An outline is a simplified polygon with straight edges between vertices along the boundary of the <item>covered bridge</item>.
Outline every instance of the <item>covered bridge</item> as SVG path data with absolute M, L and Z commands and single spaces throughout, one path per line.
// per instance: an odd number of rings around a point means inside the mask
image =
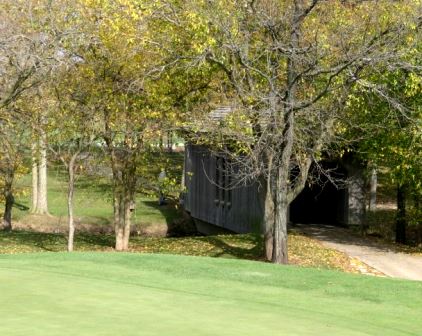
M 185 149 L 184 177 L 186 190 L 184 197 L 184 206 L 195 221 L 198 230 L 203 233 L 210 234 L 227 231 L 241 233 L 260 232 L 263 220 L 264 209 L 263 204 L 263 195 L 257 183 L 232 189 L 228 187 L 232 184 L 230 175 L 227 171 L 224 157 L 219 157 L 203 146 L 188 144 Z M 343 188 L 338 188 L 329 181 L 311 187 L 307 186 L 291 205 L 290 210 L 290 223 L 319 223 L 343 225 L 362 225 L 365 209 L 365 181 L 360 167 L 339 161 L 336 165 L 337 171 L 344 176 L 347 182 Z

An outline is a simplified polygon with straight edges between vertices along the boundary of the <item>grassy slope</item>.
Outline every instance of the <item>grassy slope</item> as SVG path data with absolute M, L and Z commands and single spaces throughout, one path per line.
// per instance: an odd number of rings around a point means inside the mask
M 202 237 L 198 236 L 175 238 L 168 238 L 137 236 L 130 238 L 130 250 L 134 252 L 176 254 L 187 255 L 262 260 L 262 239 L 252 234 L 246 235 L 226 235 Z M 319 242 L 299 234 L 294 231 L 289 231 L 289 255 L 290 263 L 321 268 L 334 269 L 350 272 L 358 272 L 359 268 L 343 253 L 322 246 Z M 18 231 L 8 232 L 0 231 L 0 254 L 10 254 L 34 252 L 55 252 L 66 251 L 67 242 L 66 237 L 62 234 L 44 233 L 28 231 Z M 107 235 L 77 234 L 75 242 L 76 251 L 112 251 L 114 244 L 114 236 Z
M 74 206 L 76 219 L 78 223 L 105 226 L 110 226 L 113 215 L 112 200 L 110 185 L 107 181 L 82 176 L 77 180 Z M 52 225 L 56 226 L 59 224 L 66 225 L 67 207 L 67 185 L 65 176 L 57 171 L 50 171 L 48 179 L 48 197 L 49 211 L 55 218 L 46 218 L 38 219 L 40 222 L 38 226 Z M 138 195 L 137 200 L 136 209 L 134 213 L 133 223 L 142 227 L 147 227 L 153 225 L 164 227 L 178 215 L 176 210 L 169 207 L 159 207 L 157 198 Z M 16 196 L 16 202 L 26 207 L 25 211 L 15 207 L 13 211 L 14 219 L 31 224 L 37 218 L 25 218 L 29 213 L 31 198 L 30 192 L 31 178 L 28 174 L 22 178 L 18 183 L 18 189 L 26 191 Z
M 161 255 L 111 254 L 39 254 L 12 256 L 0 256 L 0 316 L 0 334 L 9 336 L 22 335 L 40 336 L 59 335 L 173 335 L 418 335 L 422 335 L 422 324 L 418 322 L 422 312 L 422 283 L 348 275 L 336 272 L 315 270 L 236 260 Z

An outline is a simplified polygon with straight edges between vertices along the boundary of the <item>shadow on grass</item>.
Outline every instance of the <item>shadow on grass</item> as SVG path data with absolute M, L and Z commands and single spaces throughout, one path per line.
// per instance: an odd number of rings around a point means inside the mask
M 112 191 L 111 182 L 105 181 L 101 179 L 98 179 L 86 177 L 80 177 L 78 180 L 76 185 L 79 190 L 85 190 L 89 191 L 93 193 L 97 193 L 108 196 L 111 198 L 112 196 Z
M 197 235 L 196 229 L 190 217 L 186 214 L 180 208 L 176 208 L 177 201 L 173 199 L 168 199 L 164 205 L 159 205 L 158 201 L 145 201 L 143 202 L 146 206 L 154 209 L 161 213 L 165 219 L 167 227 L 167 237 L 174 237 L 193 236 Z
M 66 239 L 62 234 L 46 233 L 26 231 L 1 231 L 0 234 L 1 239 L 6 241 L 9 244 L 16 245 L 17 247 L 21 246 L 34 247 L 46 251 L 54 252 L 60 250 L 61 245 L 66 243 Z M 19 252 L 19 248 L 17 248 L 17 252 Z
M 60 233 L 48 233 L 29 231 L 22 231 L 16 230 L 11 232 L 4 231 L 0 231 L 0 242 L 2 246 L 15 252 L 35 252 L 41 250 L 51 252 L 57 252 L 66 250 L 67 246 L 67 235 Z M 77 249 L 86 250 L 100 248 L 114 248 L 114 236 L 102 234 L 87 234 L 83 233 L 75 235 L 75 245 Z
M 16 202 L 14 202 L 13 204 L 13 208 L 14 207 L 22 211 L 28 211 L 30 208 L 27 206 L 23 204 Z
M 83 234 L 78 234 L 76 237 L 76 242 L 91 246 L 94 245 L 102 247 L 109 247 L 113 248 L 115 243 L 115 238 L 113 235 L 97 234 L 87 234 L 81 233 Z
M 95 228 L 91 228 L 92 231 L 100 233 L 107 232 L 111 230 L 112 232 L 113 221 L 112 223 L 112 218 L 103 217 L 99 216 L 82 216 L 77 220 L 76 221 L 76 225 L 80 227 L 84 227 L 84 223 L 85 224 L 98 226 L 97 230 L 93 229 Z
M 263 240 L 261 236 L 256 234 L 240 235 L 234 234 L 230 236 L 217 236 L 203 237 L 202 239 L 211 244 L 215 246 L 217 251 L 211 256 L 217 257 L 226 256 L 230 256 L 235 258 L 244 259 L 260 260 L 263 259 Z M 249 245 L 253 244 L 251 248 L 241 247 L 241 245 Z

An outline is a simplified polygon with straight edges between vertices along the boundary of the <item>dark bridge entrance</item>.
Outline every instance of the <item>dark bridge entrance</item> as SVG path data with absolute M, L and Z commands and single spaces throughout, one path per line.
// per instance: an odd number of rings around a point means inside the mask
M 311 224 L 325 224 L 344 225 L 347 221 L 347 190 L 335 185 L 326 177 L 322 177 L 320 183 L 310 186 L 306 186 L 302 192 L 292 203 L 290 207 L 290 220 L 292 223 Z M 344 180 L 346 173 L 337 168 L 336 171 L 337 178 L 342 177 Z

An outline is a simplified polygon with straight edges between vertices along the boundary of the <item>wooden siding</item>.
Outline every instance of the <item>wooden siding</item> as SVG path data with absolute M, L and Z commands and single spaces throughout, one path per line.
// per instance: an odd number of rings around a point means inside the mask
M 219 227 L 239 233 L 261 232 L 264 211 L 259 190 L 257 184 L 222 191 L 219 185 L 223 184 L 227 185 L 231 183 L 225 183 L 223 177 L 217 173 L 217 168 L 221 163 L 217 162 L 218 158 L 212 155 L 207 148 L 194 145 L 187 145 L 185 149 L 185 181 L 186 191 L 184 199 L 184 207 L 194 218 Z M 324 223 L 349 225 L 362 223 L 365 203 L 363 187 L 357 188 L 349 185 L 347 189 L 338 191 L 334 187 L 328 188 L 316 187 L 317 193 L 305 189 L 291 205 L 291 218 L 296 223 L 314 223 L 319 222 Z M 345 178 L 352 169 L 349 167 L 345 172 Z M 326 199 L 322 203 L 316 199 Z
M 260 199 L 258 190 L 256 185 L 241 187 L 229 190 L 225 189 L 223 193 L 219 188 L 220 183 L 216 183 L 217 173 L 217 158 L 210 153 L 206 148 L 199 146 L 187 145 L 185 152 L 185 179 L 186 193 L 184 201 L 185 209 L 190 213 L 192 217 L 203 221 L 238 233 L 255 232 L 260 232 L 263 215 L 263 209 Z M 219 178 L 221 183 L 221 175 Z

